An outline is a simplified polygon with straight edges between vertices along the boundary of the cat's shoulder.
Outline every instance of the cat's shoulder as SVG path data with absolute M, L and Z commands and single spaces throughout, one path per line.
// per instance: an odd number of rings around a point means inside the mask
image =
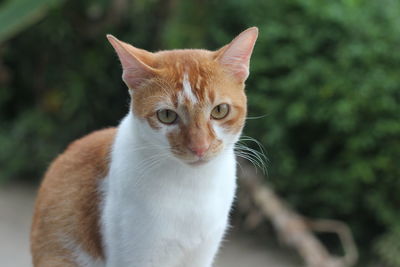
M 113 127 L 102 129 L 88 134 L 76 140 L 69 144 L 65 152 L 74 152 L 78 151 L 82 152 L 82 150 L 91 150 L 95 149 L 96 151 L 103 150 L 109 147 L 112 143 L 115 137 L 116 132 L 117 128 Z
M 105 128 L 107 129 L 98 130 L 87 135 L 70 143 L 65 151 L 56 158 L 49 170 L 49 172 L 56 171 L 68 171 L 66 170 L 75 171 L 85 169 L 86 171 L 91 170 L 100 173 L 105 173 L 108 169 L 111 150 L 115 137 L 117 128 Z
M 102 259 L 103 255 L 102 244 L 100 233 L 100 211 L 101 196 L 99 187 L 109 168 L 110 155 L 116 132 L 116 128 L 109 128 L 93 132 L 71 143 L 64 152 L 55 159 L 47 171 L 39 190 L 32 227 L 32 252 L 43 250 L 50 254 L 67 253 L 71 252 L 80 257 L 87 254 L 94 259 Z M 46 259 L 38 253 L 34 259 L 37 266 Z M 71 248 L 74 243 L 80 244 L 79 251 Z M 54 238 L 61 232 L 65 233 L 61 239 Z M 53 206 L 57 203 L 57 208 L 48 208 Z

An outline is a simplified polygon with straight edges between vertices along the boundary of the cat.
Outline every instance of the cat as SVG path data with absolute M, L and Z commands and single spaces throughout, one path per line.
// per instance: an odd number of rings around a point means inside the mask
M 171 50 L 152 53 L 132 46 L 110 35 L 106 35 L 117 54 L 122 65 L 123 73 L 122 78 L 128 88 L 131 99 L 130 110 L 117 127 L 96 131 L 70 144 L 64 153 L 57 157 L 47 171 L 38 193 L 31 232 L 31 249 L 34 267 L 78 266 L 83 267 L 211 267 L 229 223 L 229 214 L 236 190 L 236 163 L 234 147 L 244 127 L 247 110 L 247 102 L 244 87 L 249 74 L 250 59 L 258 34 L 258 28 L 252 27 L 243 32 L 227 45 L 215 51 L 196 49 Z

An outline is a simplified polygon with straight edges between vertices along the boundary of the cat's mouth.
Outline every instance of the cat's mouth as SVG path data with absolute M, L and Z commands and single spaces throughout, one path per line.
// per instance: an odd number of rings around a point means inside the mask
M 186 163 L 192 166 L 197 166 L 202 165 L 208 162 L 209 162 L 210 159 L 208 158 L 199 158 L 194 160 L 188 161 L 186 161 Z

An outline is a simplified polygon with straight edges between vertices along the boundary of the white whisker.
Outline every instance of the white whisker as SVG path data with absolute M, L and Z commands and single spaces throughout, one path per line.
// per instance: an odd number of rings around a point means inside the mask
M 268 160 L 266 156 L 265 155 L 265 151 L 261 143 L 255 139 L 251 137 L 247 136 L 242 136 L 238 142 L 234 144 L 234 149 L 237 156 L 245 159 L 252 163 L 255 167 L 261 169 L 264 174 L 267 174 L 266 162 L 268 162 Z M 246 141 L 250 141 L 256 143 L 260 151 L 258 151 L 245 145 L 246 144 L 242 143 Z

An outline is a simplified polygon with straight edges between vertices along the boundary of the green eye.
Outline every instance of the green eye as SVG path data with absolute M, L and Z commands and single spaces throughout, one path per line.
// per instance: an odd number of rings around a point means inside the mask
M 214 107 L 214 108 L 211 113 L 211 117 L 214 119 L 219 120 L 224 118 L 228 115 L 229 111 L 229 105 L 227 104 L 221 104 Z
M 159 121 L 165 124 L 172 124 L 176 121 L 178 117 L 177 113 L 171 110 L 167 109 L 157 110 L 157 117 Z

